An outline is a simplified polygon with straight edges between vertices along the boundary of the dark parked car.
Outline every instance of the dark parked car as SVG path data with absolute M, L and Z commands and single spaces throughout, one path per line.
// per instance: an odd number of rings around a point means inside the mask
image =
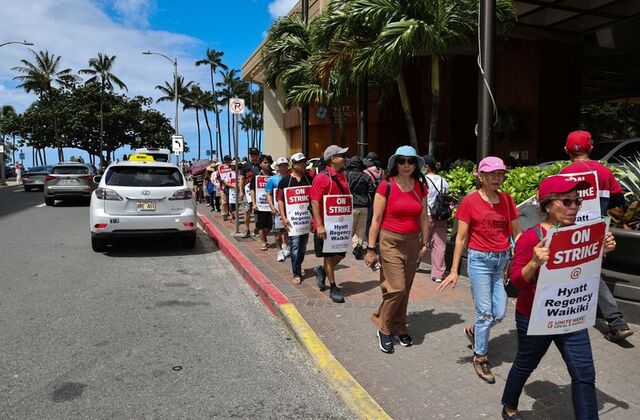
M 45 177 L 51 172 L 53 165 L 47 165 L 43 166 L 39 166 L 33 167 L 22 173 L 22 181 L 25 192 L 29 192 L 33 189 L 38 189 L 43 190 L 44 188 Z

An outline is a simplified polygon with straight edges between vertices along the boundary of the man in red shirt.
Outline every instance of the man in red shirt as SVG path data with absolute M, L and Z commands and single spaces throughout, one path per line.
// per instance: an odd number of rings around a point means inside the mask
M 570 133 L 566 140 L 565 151 L 573 162 L 561 170 L 561 174 L 596 171 L 599 187 L 601 215 L 606 216 L 608 208 L 613 208 L 624 204 L 624 197 L 622 188 L 609 168 L 599 162 L 590 159 L 589 155 L 592 150 L 592 143 L 591 134 L 586 131 L 579 130 Z M 609 331 L 605 337 L 611 341 L 619 341 L 633 334 L 622 314 L 614 297 L 602 277 L 599 284 L 598 307 L 609 324 Z
M 314 233 L 314 245 L 316 257 L 323 258 L 323 266 L 315 266 L 316 282 L 321 291 L 326 291 L 325 278 L 328 278 L 330 285 L 330 298 L 337 303 L 343 303 L 345 300 L 335 282 L 335 268 L 347 253 L 323 253 L 323 247 L 327 234 L 324 224 L 324 216 L 323 199 L 324 195 L 350 194 L 348 182 L 344 172 L 346 164 L 346 153 L 349 148 L 342 148 L 336 145 L 331 145 L 325 149 L 323 156 L 326 167 L 325 171 L 320 172 L 314 177 L 310 194 L 311 203 L 313 215 L 312 226 Z

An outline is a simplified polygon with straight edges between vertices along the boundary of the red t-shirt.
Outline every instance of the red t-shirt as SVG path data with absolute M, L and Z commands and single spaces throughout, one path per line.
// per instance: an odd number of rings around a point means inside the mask
M 482 198 L 477 190 L 464 198 L 460 204 L 456 213 L 456 218 L 461 221 L 466 222 L 469 226 L 469 235 L 468 248 L 479 251 L 492 252 L 499 252 L 508 250 L 510 247 L 510 240 L 511 228 L 509 225 L 509 221 L 513 222 L 519 215 L 512 197 L 505 193 L 498 193 L 499 203 L 495 204 L 491 204 L 482 199 Z
M 597 161 L 593 160 L 587 161 L 576 161 L 565 167 L 560 172 L 561 174 L 586 172 L 591 171 L 595 171 L 597 175 L 600 193 L 601 197 L 609 198 L 610 196 L 624 193 L 623 192 L 622 187 L 615 178 L 611 170 Z
M 326 195 L 335 195 L 350 194 L 350 191 L 347 179 L 344 171 L 337 173 L 331 168 L 327 166 L 326 171 L 330 174 L 328 175 L 322 171 L 313 177 L 312 185 L 310 193 L 310 200 L 319 202 L 321 210 L 322 212 L 323 205 L 323 197 Z M 315 218 L 314 216 L 312 219 L 312 227 L 315 232 L 317 226 Z M 324 221 L 324 211 L 321 216 Z
M 536 289 L 537 280 L 539 273 L 539 268 L 536 272 L 533 278 L 529 281 L 525 280 L 522 275 L 522 269 L 529 263 L 533 256 L 533 251 L 535 247 L 540 241 L 537 233 L 534 228 L 530 228 L 521 235 L 515 247 L 513 260 L 510 271 L 510 278 L 513 285 L 519 289 L 516 305 L 516 311 L 521 314 L 526 316 L 530 316 L 531 311 Z M 546 237 L 546 230 L 538 224 L 537 227 L 541 232 L 543 238 Z
M 421 212 L 424 211 L 422 204 L 422 199 L 427 196 L 428 192 L 426 187 L 420 187 L 420 183 L 414 179 L 414 190 L 407 192 L 402 191 L 395 181 L 391 180 L 383 180 L 378 187 L 376 193 L 386 198 L 387 183 L 391 182 L 391 188 L 389 196 L 386 201 L 386 205 L 380 229 L 407 234 L 420 232 L 420 220 Z

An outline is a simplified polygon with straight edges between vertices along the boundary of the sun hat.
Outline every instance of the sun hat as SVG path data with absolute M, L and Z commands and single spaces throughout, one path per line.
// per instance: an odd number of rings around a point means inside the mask
M 503 171 L 508 172 L 508 170 L 505 165 L 502 159 L 494 156 L 487 156 L 479 162 L 477 172 L 474 173 L 475 176 L 477 176 L 481 173 L 486 173 L 493 172 L 499 170 Z
M 584 152 L 588 153 L 592 150 L 591 136 L 590 132 L 581 130 L 577 130 L 572 132 L 568 135 L 566 143 L 565 148 L 568 153 L 574 152 L 579 153 Z
M 424 159 L 418 155 L 415 149 L 410 146 L 406 145 L 397 148 L 394 154 L 389 159 L 388 164 L 388 168 L 391 169 L 396 166 L 395 165 L 397 157 L 402 156 L 412 157 L 416 158 L 417 164 L 416 168 L 422 168 L 424 165 Z
M 555 194 L 563 194 L 575 190 L 580 190 L 588 188 L 590 185 L 587 181 L 579 180 L 574 177 L 570 177 L 557 175 L 553 175 L 546 178 L 541 182 L 538 191 L 538 201 L 541 202 L 550 195 Z
M 291 164 L 297 163 L 303 161 L 307 159 L 305 155 L 302 153 L 294 153 L 290 158 L 290 159 Z
M 325 162 L 328 162 L 333 156 L 346 153 L 348 151 L 348 147 L 346 148 L 342 148 L 336 145 L 329 145 L 325 150 L 323 154 L 323 158 Z

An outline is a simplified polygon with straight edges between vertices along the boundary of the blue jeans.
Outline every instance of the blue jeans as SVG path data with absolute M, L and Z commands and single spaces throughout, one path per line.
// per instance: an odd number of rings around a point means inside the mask
M 302 270 L 301 266 L 304 260 L 305 255 L 306 251 L 309 234 L 303 234 L 305 235 L 293 236 L 289 237 L 290 252 L 290 256 L 292 268 L 293 276 L 302 278 L 301 270 Z
M 556 345 L 563 358 L 571 378 L 572 399 L 575 418 L 579 420 L 585 420 L 598 419 L 598 412 L 595 385 L 595 371 L 589 337 L 587 329 L 570 333 L 556 335 L 534 336 L 527 336 L 529 318 L 516 312 L 516 322 L 518 337 L 518 346 L 516 358 L 508 376 L 502 398 L 502 404 L 513 409 L 517 408 L 522 390 L 529 376 L 536 368 L 552 342 Z
M 479 355 L 486 355 L 488 351 L 489 336 L 491 327 L 504 318 L 506 310 L 507 298 L 503 282 L 503 271 L 508 259 L 509 252 L 487 252 L 468 249 L 468 273 L 470 281 L 472 294 L 476 312 L 474 354 Z

